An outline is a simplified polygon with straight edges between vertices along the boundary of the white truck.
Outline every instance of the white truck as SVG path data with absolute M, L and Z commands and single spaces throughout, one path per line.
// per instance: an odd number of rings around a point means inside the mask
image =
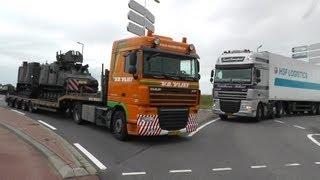
M 284 113 L 289 114 L 303 113 L 307 111 L 311 115 L 320 114 L 320 66 L 312 64 L 269 52 L 252 52 L 249 50 L 235 50 L 231 51 L 225 51 L 218 59 L 215 66 L 215 70 L 211 70 L 211 83 L 213 83 L 213 101 L 212 112 L 219 115 L 221 119 L 226 119 L 229 115 L 236 116 L 251 117 L 258 121 L 265 118 L 283 117 Z

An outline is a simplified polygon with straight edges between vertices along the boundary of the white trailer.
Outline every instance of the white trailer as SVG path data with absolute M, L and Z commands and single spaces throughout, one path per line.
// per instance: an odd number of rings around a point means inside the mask
M 280 117 L 285 113 L 289 114 L 294 113 L 303 113 L 307 111 L 310 114 L 320 114 L 320 67 L 306 62 L 296 60 L 280 55 L 268 52 L 252 52 L 248 50 L 241 51 L 225 51 L 218 59 L 214 70 L 212 70 L 210 81 L 213 83 L 213 105 L 212 109 L 213 113 L 219 114 L 222 119 L 226 119 L 230 115 L 237 116 L 252 117 L 259 121 L 264 118 L 268 118 Z

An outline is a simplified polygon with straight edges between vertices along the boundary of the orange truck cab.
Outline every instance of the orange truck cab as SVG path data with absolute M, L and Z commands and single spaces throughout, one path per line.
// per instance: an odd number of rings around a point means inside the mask
M 197 127 L 197 114 L 199 107 L 200 92 L 199 87 L 199 57 L 196 53 L 195 47 L 191 44 L 186 44 L 186 38 L 183 38 L 182 42 L 173 41 L 172 38 L 162 36 L 154 35 L 149 32 L 147 36 L 142 36 L 116 41 L 113 44 L 107 92 L 107 106 L 114 109 L 113 117 L 111 122 L 112 128 L 115 133 L 117 138 L 124 139 L 128 134 L 142 136 L 177 135 L 194 131 Z

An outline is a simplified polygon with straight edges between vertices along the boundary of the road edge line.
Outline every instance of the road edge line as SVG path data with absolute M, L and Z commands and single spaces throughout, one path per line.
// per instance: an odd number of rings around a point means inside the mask
M 221 119 L 219 118 L 217 118 L 212 120 L 208 122 L 207 122 L 199 127 L 194 131 L 187 135 L 189 136 L 187 137 L 191 137 L 202 129 L 206 126 L 219 120 Z
M 320 142 L 319 142 L 312 137 L 315 136 L 320 136 L 320 134 L 308 134 L 307 137 L 314 143 L 319 146 L 320 146 Z

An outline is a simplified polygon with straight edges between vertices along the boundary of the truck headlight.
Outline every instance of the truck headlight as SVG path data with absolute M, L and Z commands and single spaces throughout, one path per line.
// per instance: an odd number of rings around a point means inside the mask
M 251 109 L 252 111 L 252 107 L 250 106 L 246 106 L 246 108 L 245 106 L 246 110 L 250 111 Z
M 144 116 L 146 117 L 142 117 L 141 120 L 146 122 L 150 122 L 155 120 L 155 118 L 150 116 L 151 117 L 148 116 Z

